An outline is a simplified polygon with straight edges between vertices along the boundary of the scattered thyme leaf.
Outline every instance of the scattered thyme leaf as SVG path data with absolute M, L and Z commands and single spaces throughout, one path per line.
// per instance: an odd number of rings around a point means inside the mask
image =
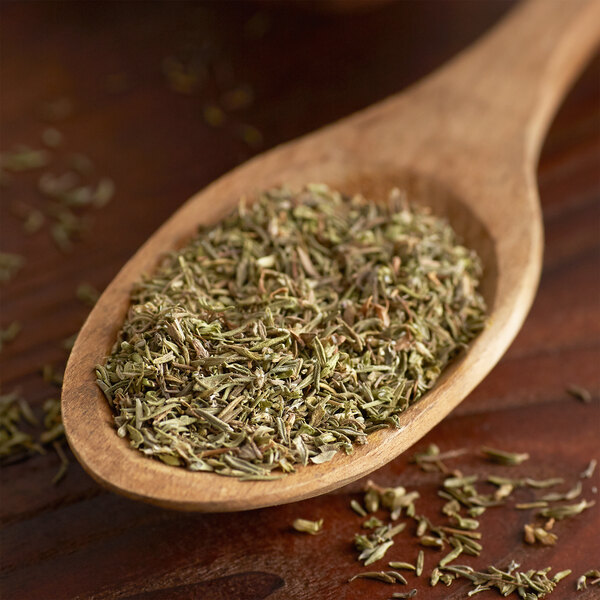
M 76 290 L 76 296 L 78 300 L 89 307 L 93 307 L 96 303 L 101 293 L 91 284 L 86 282 L 81 282 L 78 286 Z
M 312 521 L 304 519 L 299 518 L 294 520 L 292 526 L 297 532 L 307 533 L 311 535 L 315 535 L 321 532 L 323 524 L 323 519 L 316 521 Z
M 17 321 L 13 321 L 5 328 L 0 330 L 0 352 L 5 344 L 12 342 L 17 336 L 20 332 L 22 328 L 21 322 Z
M 592 459 L 586 468 L 581 474 L 580 477 L 585 479 L 586 478 L 591 478 L 593 475 L 595 471 L 597 465 L 597 461 L 596 459 Z
M 575 516 L 581 513 L 585 510 L 595 505 L 595 501 L 590 501 L 582 500 L 581 502 L 571 505 L 566 505 L 546 508 L 540 511 L 539 515 L 543 517 L 551 518 L 559 520 Z
M 482 447 L 481 451 L 488 460 L 501 464 L 513 466 L 514 465 L 519 465 L 530 458 L 528 453 L 517 453 L 500 450 L 487 447 Z
M 13 279 L 18 272 L 25 264 L 25 258 L 18 254 L 12 253 L 0 252 L 0 283 L 6 283 Z
M 571 384 L 567 387 L 567 391 L 570 395 L 586 404 L 592 403 L 592 396 L 589 390 L 581 386 L 575 384 Z

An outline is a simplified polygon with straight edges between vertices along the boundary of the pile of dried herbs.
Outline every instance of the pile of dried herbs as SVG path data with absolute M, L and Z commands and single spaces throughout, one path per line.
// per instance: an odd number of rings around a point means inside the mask
M 485 590 L 495 590 L 503 596 L 517 596 L 525 600 L 539 600 L 554 591 L 557 583 L 571 574 L 569 568 L 550 575 L 551 568 L 519 570 L 520 565 L 512 560 L 506 569 L 490 565 L 486 571 L 479 571 L 468 565 L 455 563 L 456 559 L 484 555 L 484 536 L 481 530 L 481 518 L 488 510 L 501 512 L 503 521 L 510 522 L 506 517 L 506 510 L 535 510 L 531 523 L 524 526 L 524 543 L 541 547 L 558 543 L 558 535 L 552 532 L 557 521 L 575 517 L 594 505 L 595 501 L 583 500 L 574 504 L 554 504 L 572 501 L 580 496 L 583 490 L 582 482 L 595 467 L 596 461 L 592 461 L 572 487 L 564 492 L 542 492 L 547 489 L 564 483 L 562 476 L 540 480 L 529 477 L 510 478 L 476 474 L 466 475 L 456 469 L 450 470 L 444 461 L 468 454 L 467 448 L 443 452 L 433 444 L 415 454 L 412 461 L 424 471 L 441 473 L 442 477 L 437 494 L 446 501 L 441 508 L 443 522 L 437 523 L 418 512 L 416 504 L 419 499 L 418 491 L 408 491 L 404 486 L 384 487 L 368 480 L 362 502 L 355 498 L 350 501 L 350 508 L 362 518 L 361 531 L 353 536 L 357 559 L 367 566 L 397 554 L 386 566 L 397 571 L 360 571 L 348 580 L 366 579 L 394 585 L 408 585 L 410 581 L 396 570 L 408 571 L 407 578 L 426 576 L 431 587 L 441 584 L 450 586 L 459 578 L 470 580 L 472 585 L 468 598 Z M 484 447 L 480 449 L 480 456 L 506 466 L 518 467 L 527 455 Z M 512 503 L 512 495 L 522 487 L 540 490 L 540 498 L 526 504 Z M 577 579 L 576 590 L 583 590 L 588 585 L 600 585 L 600 571 L 592 568 Z M 422 548 L 413 562 L 397 558 L 406 558 L 407 536 L 417 539 Z M 492 484 L 497 488 L 491 493 L 481 493 L 478 489 L 479 483 Z M 392 594 L 393 598 L 408 597 L 417 590 Z M 591 487 L 590 492 L 597 493 L 596 487 Z M 409 520 L 398 521 L 403 517 Z
M 445 365 L 484 327 L 485 304 L 477 289 L 482 267 L 476 254 L 461 245 L 448 223 L 425 209 L 409 207 L 403 195 L 395 189 L 386 203 L 376 204 L 358 196 L 347 198 L 319 183 L 294 193 L 282 188 L 266 192 L 250 207 L 242 203 L 237 211 L 215 227 L 204 229 L 184 248 L 170 256 L 133 291 L 131 309 L 106 364 L 97 366 L 97 381 L 114 410 L 119 435 L 130 439 L 133 447 L 168 464 L 248 479 L 272 478 L 276 472 L 291 472 L 296 464 L 324 463 L 341 450 L 351 454 L 354 443 L 366 443 L 369 432 L 398 424 L 398 415 L 433 386 Z

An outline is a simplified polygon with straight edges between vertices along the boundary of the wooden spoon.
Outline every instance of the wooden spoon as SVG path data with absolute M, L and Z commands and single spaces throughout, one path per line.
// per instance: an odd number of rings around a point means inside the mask
M 65 373 L 62 398 L 63 421 L 70 446 L 85 469 L 104 486 L 128 497 L 182 510 L 232 511 L 286 503 L 321 494 L 357 479 L 387 463 L 410 446 L 455 408 L 492 369 L 518 332 L 532 303 L 540 275 L 543 245 L 542 221 L 536 185 L 536 163 L 544 134 L 559 101 L 599 41 L 600 0 L 532 0 L 521 5 L 471 49 L 461 53 L 444 68 L 404 92 L 308 136 L 273 149 L 225 175 L 193 197 L 164 224 L 127 263 L 102 295 L 78 336 Z M 376 432 L 350 456 L 339 454 L 329 463 L 299 468 L 296 473 L 272 482 L 243 482 L 209 473 L 195 473 L 148 459 L 116 435 L 111 409 L 95 384 L 94 367 L 108 355 L 127 311 L 131 286 L 142 274 L 152 270 L 163 253 L 183 245 L 196 231 L 199 224 L 216 222 L 233 209 L 239 198 L 284 183 L 299 187 L 308 182 L 325 182 L 345 192 L 360 191 L 368 197 L 380 197 L 395 185 L 407 190 L 410 196 L 446 216 L 468 245 L 479 251 L 486 269 L 482 289 L 490 310 L 489 324 L 466 352 L 447 369 L 434 388 L 399 417 L 403 427 Z

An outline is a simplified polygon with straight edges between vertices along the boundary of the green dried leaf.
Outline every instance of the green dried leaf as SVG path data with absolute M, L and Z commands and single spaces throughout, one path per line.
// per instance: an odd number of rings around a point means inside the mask
M 566 505 L 562 506 L 545 508 L 539 514 L 543 517 L 559 520 L 575 516 L 581 513 L 585 510 L 595 505 L 595 501 L 589 502 L 583 499 L 581 502 L 571 505 Z
M 588 404 L 592 402 L 592 396 L 589 390 L 581 386 L 574 384 L 572 384 L 567 387 L 567 392 L 577 399 L 581 400 L 583 403 Z
M 295 519 L 292 525 L 295 530 L 299 532 L 315 535 L 321 532 L 323 524 L 323 519 L 316 521 L 312 521 L 304 519 L 299 518 Z
M 515 465 L 519 465 L 530 458 L 528 453 L 517 453 L 500 450 L 487 447 L 482 447 L 481 451 L 488 460 L 501 464 L 510 466 Z

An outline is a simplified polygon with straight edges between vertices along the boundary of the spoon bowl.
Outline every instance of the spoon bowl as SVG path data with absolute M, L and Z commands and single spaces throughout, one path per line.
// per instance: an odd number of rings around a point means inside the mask
M 533 301 L 541 269 L 543 238 L 541 214 L 535 181 L 535 168 L 544 133 L 558 101 L 597 44 L 600 3 L 593 0 L 530 0 L 516 9 L 502 24 L 442 69 L 406 91 L 306 137 L 271 150 L 227 174 L 190 199 L 130 259 L 102 295 L 79 334 L 66 368 L 62 398 L 63 419 L 69 444 L 84 468 L 101 484 L 118 493 L 169 508 L 206 511 L 234 511 L 286 503 L 317 495 L 344 485 L 384 465 L 412 445 L 459 404 L 496 364 L 519 330 Z M 244 481 L 172 467 L 146 457 L 117 436 L 111 409 L 95 383 L 94 366 L 109 354 L 128 308 L 131 286 L 144 274 L 152 271 L 163 254 L 183 246 L 195 233 L 199 225 L 216 223 L 234 208 L 242 195 L 251 198 L 261 191 L 284 183 L 295 189 L 310 182 L 323 182 L 345 193 L 360 193 L 374 200 L 384 197 L 393 186 L 406 190 L 409 198 L 446 217 L 467 246 L 478 251 L 485 268 L 481 289 L 489 307 L 488 325 L 462 354 L 447 367 L 433 389 L 400 415 L 400 428 L 380 430 L 370 435 L 368 445 L 356 446 L 352 455 L 337 454 L 330 462 L 298 468 L 296 472 L 274 481 Z

